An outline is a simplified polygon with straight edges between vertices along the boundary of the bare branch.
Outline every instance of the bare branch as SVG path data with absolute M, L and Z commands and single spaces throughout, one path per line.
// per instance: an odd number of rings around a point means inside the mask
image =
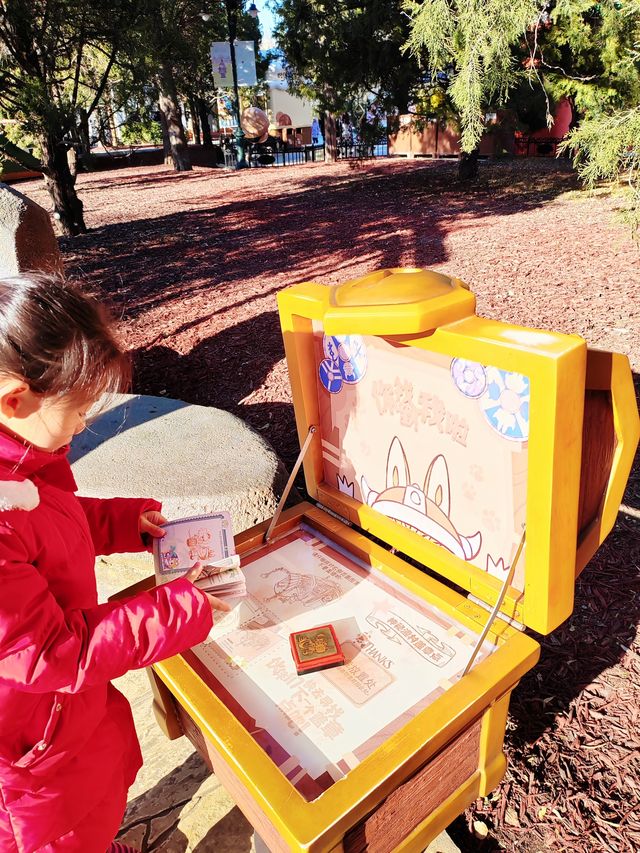
M 541 65 L 551 70 L 559 71 L 565 78 L 581 82 L 590 82 L 599 79 L 600 75 L 580 76 L 568 74 L 561 66 L 558 66 L 549 64 L 544 60 L 542 52 L 540 50 L 540 57 Z
M 529 70 L 534 74 L 539 84 L 545 99 L 546 123 L 548 128 L 551 128 L 553 121 L 553 117 L 551 113 L 550 103 L 548 95 L 542 79 L 538 71 L 536 63 L 537 55 L 539 49 L 538 44 L 538 34 L 544 13 L 544 10 L 541 10 L 536 21 L 534 29 L 534 43 L 532 48 L 529 45 L 526 29 L 524 35 L 526 44 L 529 48 L 530 56 Z
M 97 106 L 106 86 L 110 72 L 116 57 L 117 49 L 114 45 L 114 48 L 101 79 L 100 83 L 97 88 L 95 97 L 91 105 L 87 111 L 87 116 L 91 115 Z

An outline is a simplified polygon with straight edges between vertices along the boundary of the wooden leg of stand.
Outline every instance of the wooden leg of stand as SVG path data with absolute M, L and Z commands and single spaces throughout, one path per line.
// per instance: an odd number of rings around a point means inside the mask
M 153 701 L 152 705 L 154 714 L 158 724 L 168 739 L 174 740 L 184 735 L 176 710 L 173 698 L 167 686 L 160 680 L 151 667 L 148 667 L 146 671 L 149 678 L 153 694 Z

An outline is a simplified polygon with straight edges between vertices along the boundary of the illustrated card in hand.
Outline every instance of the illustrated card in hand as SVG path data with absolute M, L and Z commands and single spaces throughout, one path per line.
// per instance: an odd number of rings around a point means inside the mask
M 167 522 L 161 526 L 166 532 L 165 537 L 154 540 L 153 547 L 155 570 L 158 583 L 165 583 L 183 574 L 197 562 L 201 562 L 206 566 L 228 559 L 235 554 L 235 549 L 230 515 L 227 511 L 213 514 L 191 517 Z M 236 561 L 230 561 L 229 568 L 236 568 Z

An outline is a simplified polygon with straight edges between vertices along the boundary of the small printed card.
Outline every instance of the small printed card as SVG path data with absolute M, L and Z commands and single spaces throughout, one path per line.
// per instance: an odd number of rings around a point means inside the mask
M 181 576 L 197 562 L 201 562 L 204 567 L 203 573 L 195 583 L 199 588 L 219 596 L 238 596 L 246 594 L 246 586 L 243 572 L 240 568 L 240 558 L 236 555 L 230 516 L 227 511 L 213 514 L 191 517 L 167 522 L 161 526 L 167 532 L 163 538 L 154 540 L 153 545 L 154 564 L 157 583 L 162 584 Z

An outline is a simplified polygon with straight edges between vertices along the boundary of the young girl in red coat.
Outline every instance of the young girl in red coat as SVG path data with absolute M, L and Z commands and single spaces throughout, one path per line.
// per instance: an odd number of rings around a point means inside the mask
M 98 304 L 71 284 L 53 277 L 25 275 L 0 282 L 0 853 L 64 852 L 105 853 L 117 832 L 125 810 L 127 792 L 142 762 L 128 702 L 109 682 L 129 670 L 144 667 L 203 641 L 212 626 L 212 610 L 229 608 L 193 585 L 201 569 L 198 564 L 184 577 L 121 602 L 98 604 L 94 571 L 95 554 L 144 550 L 151 537 L 162 536 L 160 505 L 152 500 L 112 498 L 106 500 L 76 497 L 76 486 L 66 455 L 72 437 L 84 429 L 87 412 L 103 393 L 122 389 L 127 377 L 127 363 Z

